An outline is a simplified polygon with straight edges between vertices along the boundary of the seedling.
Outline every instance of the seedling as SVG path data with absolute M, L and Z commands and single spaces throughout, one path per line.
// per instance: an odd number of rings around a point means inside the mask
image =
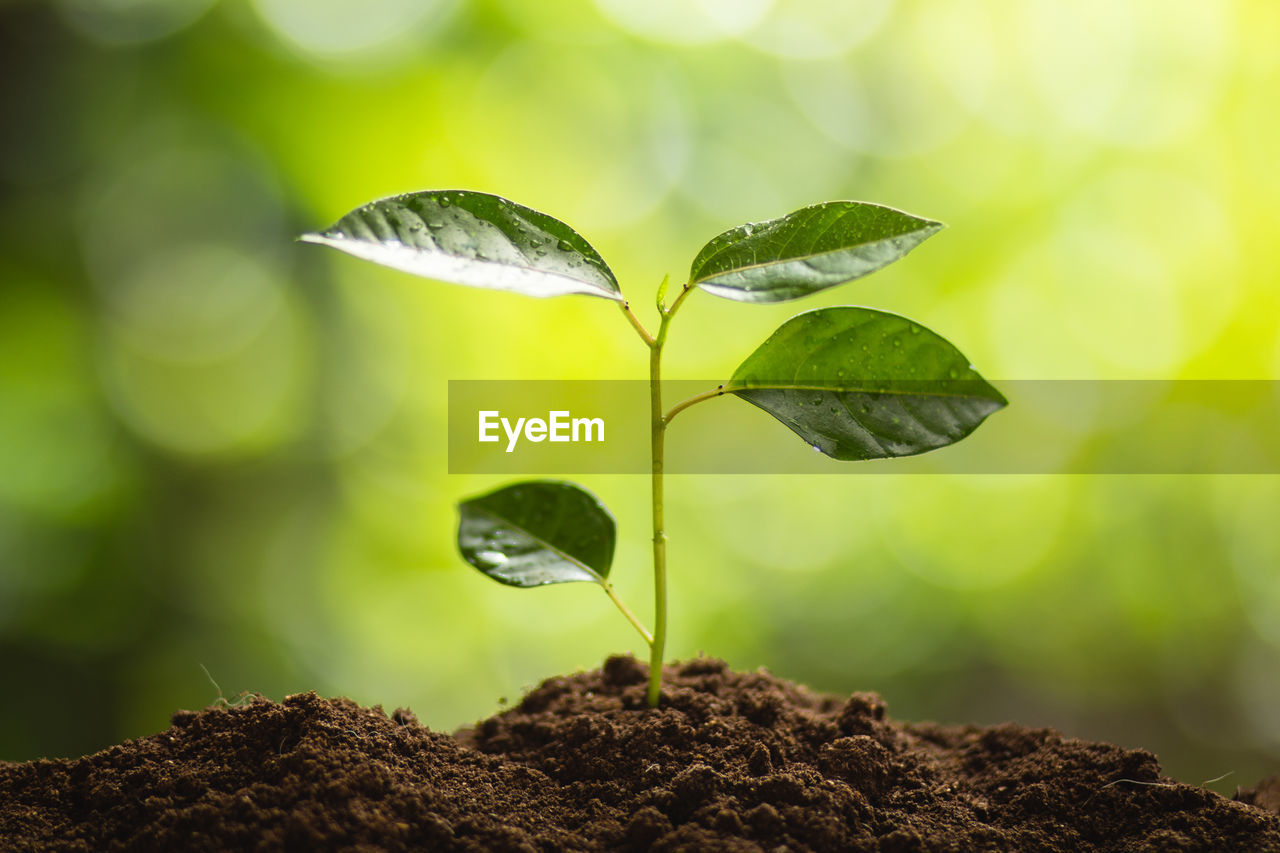
M 958 442 L 1007 402 L 949 341 L 905 317 L 869 308 L 846 306 L 820 308 L 793 316 L 747 358 L 726 382 L 664 409 L 661 377 L 662 355 L 673 318 L 695 290 L 738 302 L 762 304 L 794 300 L 863 277 L 899 259 L 944 226 L 877 204 L 841 200 L 811 205 L 777 219 L 734 227 L 711 240 L 694 258 L 688 280 L 668 305 L 668 278 L 657 289 L 658 327 L 652 333 L 634 312 L 606 262 L 580 234 L 554 218 L 491 194 L 451 190 L 417 192 L 378 200 L 350 212 L 325 232 L 305 234 L 303 239 L 426 278 L 541 297 L 582 294 L 615 302 L 649 352 L 652 524 L 655 614 L 652 634 L 623 603 L 608 580 L 616 538 L 615 518 L 593 494 L 572 483 L 543 481 L 517 483 L 461 502 L 458 546 L 465 561 L 490 578 L 519 588 L 582 581 L 598 584 L 648 644 L 650 661 L 647 701 L 658 706 L 668 622 L 663 470 L 665 433 L 676 416 L 689 407 L 728 394 L 762 408 L 826 456 L 845 461 L 910 456 Z

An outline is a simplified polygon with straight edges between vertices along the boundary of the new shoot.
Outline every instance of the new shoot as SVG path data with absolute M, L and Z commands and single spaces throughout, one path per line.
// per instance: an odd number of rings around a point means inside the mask
M 583 237 L 559 220 L 494 195 L 458 190 L 416 192 L 378 200 L 351 211 L 327 230 L 300 238 L 429 279 L 543 297 L 578 294 L 614 302 L 649 354 L 651 513 L 654 614 L 651 632 L 620 599 L 609 580 L 616 539 L 616 520 L 596 496 L 572 483 L 540 480 L 516 483 L 461 502 L 457 545 L 466 562 L 496 581 L 521 588 L 580 581 L 597 584 L 639 634 L 649 651 L 648 704 L 658 706 L 668 626 L 666 530 L 664 516 L 664 452 L 666 431 L 687 407 L 731 395 L 763 409 L 823 454 L 843 462 L 923 454 L 961 440 L 1007 402 L 951 343 L 918 323 L 898 315 L 864 307 L 823 307 L 791 317 L 739 365 L 727 381 L 664 409 L 661 378 L 663 352 L 673 320 L 695 290 L 742 303 L 763 304 L 795 300 L 863 277 L 897 260 L 941 229 L 942 224 L 880 205 L 850 200 L 814 204 L 773 220 L 741 225 L 714 237 L 694 258 L 687 280 L 671 299 L 668 279 L 656 290 L 657 327 L 647 327 L 632 309 L 610 267 Z

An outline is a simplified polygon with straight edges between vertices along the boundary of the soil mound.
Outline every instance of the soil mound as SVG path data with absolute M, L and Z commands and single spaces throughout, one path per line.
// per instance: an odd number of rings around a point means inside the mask
M 904 724 L 887 719 L 883 702 L 874 694 L 826 697 L 762 673 L 734 673 L 718 660 L 700 659 L 671 667 L 661 710 L 644 707 L 645 668 L 631 657 L 613 657 L 599 670 L 545 681 L 513 708 L 453 736 L 431 732 L 403 709 L 392 714 L 310 694 L 174 715 L 172 728 L 80 759 L 0 765 L 0 850 L 400 850 L 465 851 L 653 850 L 662 851 L 1126 851 L 1280 851 L 1280 819 L 1245 791 L 1238 802 L 1162 777 L 1154 755 L 1009 724 L 988 728 Z

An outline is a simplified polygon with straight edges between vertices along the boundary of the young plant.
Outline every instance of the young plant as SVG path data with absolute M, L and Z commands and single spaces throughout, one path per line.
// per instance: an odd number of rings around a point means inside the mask
M 609 266 L 581 235 L 554 218 L 491 194 L 451 190 L 417 192 L 378 200 L 350 212 L 325 231 L 300 238 L 426 278 L 541 297 L 581 294 L 614 301 L 649 351 L 652 525 L 655 614 L 652 634 L 621 601 L 608 581 L 616 537 L 615 519 L 594 495 L 572 483 L 544 481 L 522 482 L 461 502 L 458 546 L 465 561 L 492 579 L 517 587 L 584 581 L 598 584 L 641 635 L 651 651 L 647 702 L 658 705 L 668 620 L 663 478 L 665 434 L 673 419 L 690 406 L 730 394 L 764 409 L 819 451 L 837 460 L 862 460 L 915 455 L 960 441 L 1006 401 L 950 342 L 911 320 L 884 311 L 848 306 L 820 308 L 793 316 L 747 358 L 725 383 L 664 409 L 661 378 L 662 354 L 673 318 L 695 289 L 742 303 L 771 303 L 793 300 L 863 277 L 900 258 L 944 226 L 877 204 L 841 200 L 811 205 L 777 219 L 738 226 L 712 239 L 694 258 L 688 280 L 668 305 L 666 278 L 657 290 L 658 327 L 651 333 L 632 310 Z

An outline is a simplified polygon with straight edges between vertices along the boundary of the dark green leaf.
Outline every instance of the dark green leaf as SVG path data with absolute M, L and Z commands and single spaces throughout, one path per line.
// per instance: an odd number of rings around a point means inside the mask
M 838 460 L 859 460 L 913 455 L 954 443 L 971 433 L 988 416 L 1008 402 L 972 368 L 967 359 L 945 339 L 902 316 L 859 307 L 833 307 L 804 312 L 788 321 L 742 363 L 725 388 L 772 414 L 816 449 Z
M 466 561 L 488 576 L 505 584 L 522 587 L 581 581 L 603 583 L 609 572 L 616 540 L 616 524 L 611 514 L 593 494 L 571 483 L 551 481 L 533 481 L 516 484 L 461 503 L 458 548 Z
M 892 208 L 863 202 L 835 201 L 808 206 L 778 219 L 738 226 L 714 238 L 699 253 L 692 265 L 690 283 L 715 295 L 738 301 L 765 303 L 793 300 L 865 276 L 900 258 L 943 227 L 942 223 L 922 219 Z
M 566 224 L 547 215 L 490 194 L 451 190 L 412 193 L 376 200 L 349 213 L 324 232 L 303 234 L 301 240 L 326 245 L 370 261 L 421 276 L 453 283 L 544 297 L 568 294 L 583 294 L 623 301 L 615 276 L 589 243 Z

